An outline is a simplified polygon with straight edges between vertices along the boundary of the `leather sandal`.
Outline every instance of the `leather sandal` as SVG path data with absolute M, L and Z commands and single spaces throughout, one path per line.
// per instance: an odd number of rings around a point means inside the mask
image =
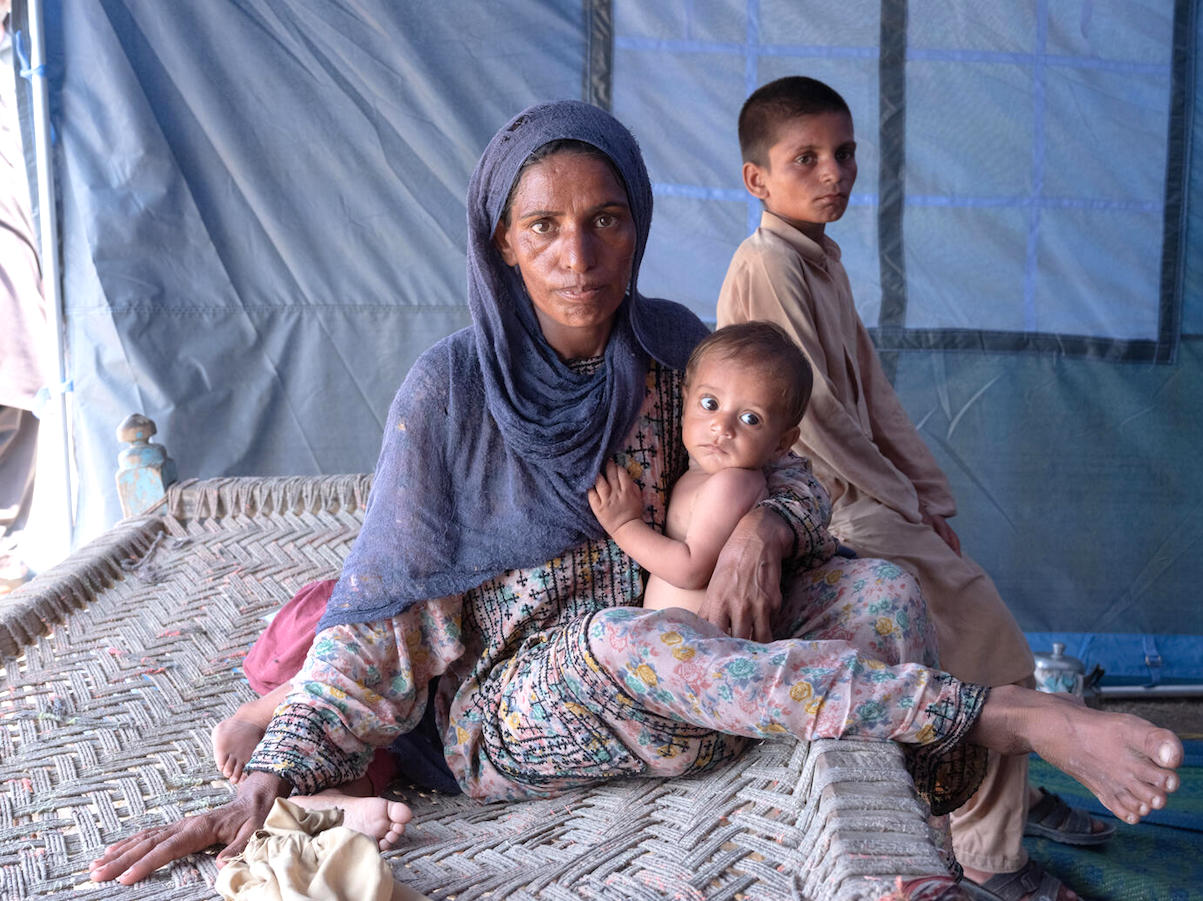
M 1092 831 L 1095 820 L 1090 814 L 1083 810 L 1071 807 L 1057 795 L 1041 787 L 1042 798 L 1029 809 L 1023 835 L 1045 838 L 1063 844 L 1078 846 L 1094 846 L 1106 843 L 1117 832 L 1114 824 L 1104 822 L 1105 828 L 1101 831 Z
M 1049 873 L 1034 861 L 1030 860 L 1016 872 L 997 874 L 980 884 L 965 877 L 960 884 L 972 901 L 1019 901 L 1030 896 L 1031 901 L 1056 901 L 1062 885 L 1061 880 Z

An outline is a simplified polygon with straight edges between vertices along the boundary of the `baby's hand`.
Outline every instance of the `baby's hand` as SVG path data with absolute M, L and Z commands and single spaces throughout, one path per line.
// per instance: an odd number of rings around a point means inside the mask
M 588 491 L 589 504 L 596 517 L 608 534 L 612 535 L 624 524 L 633 520 L 642 520 L 643 504 L 640 490 L 625 469 L 610 461 L 599 475 L 594 487 Z

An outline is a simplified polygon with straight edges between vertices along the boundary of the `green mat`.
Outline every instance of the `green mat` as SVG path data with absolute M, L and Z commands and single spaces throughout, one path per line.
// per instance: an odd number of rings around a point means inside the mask
M 1031 857 L 1091 901 L 1203 901 L 1203 742 L 1187 742 L 1187 762 L 1181 769 L 1182 783 L 1165 810 L 1157 811 L 1136 827 L 1118 822 L 1076 781 L 1033 756 L 1029 775 L 1033 784 L 1046 787 L 1071 803 L 1118 823 L 1117 835 L 1102 848 L 1075 848 L 1042 839 L 1029 838 L 1024 840 Z

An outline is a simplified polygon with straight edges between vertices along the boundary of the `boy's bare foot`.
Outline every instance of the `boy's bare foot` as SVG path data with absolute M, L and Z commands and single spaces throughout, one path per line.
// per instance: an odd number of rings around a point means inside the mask
M 1176 734 L 1132 715 L 1099 711 L 1047 694 L 1012 686 L 1000 686 L 992 689 L 970 739 L 1006 754 L 1033 751 L 1086 786 L 1105 807 L 1126 823 L 1133 824 L 1166 804 L 1168 794 L 1178 789 L 1180 779 L 1174 771 L 1182 762 L 1184 749 Z
M 211 738 L 215 763 L 223 776 L 233 784 L 237 785 L 243 779 L 243 767 L 250 758 L 259 742 L 265 734 L 265 729 L 256 723 L 239 719 L 236 714 L 216 724 L 212 731 Z
M 412 817 L 411 809 L 404 802 L 387 800 L 379 797 L 365 797 L 349 795 L 336 789 L 332 789 L 313 795 L 304 796 L 292 795 L 289 800 L 307 809 L 318 810 L 339 807 L 344 811 L 343 825 L 377 839 L 379 850 L 385 851 L 395 847 Z

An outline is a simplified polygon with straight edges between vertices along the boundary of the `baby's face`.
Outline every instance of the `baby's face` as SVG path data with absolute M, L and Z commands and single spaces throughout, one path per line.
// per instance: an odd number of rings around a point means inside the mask
M 742 365 L 735 361 L 707 355 L 699 361 L 685 392 L 685 406 L 682 422 L 683 442 L 693 462 L 709 474 L 728 468 L 759 469 L 788 447 L 787 432 L 795 424 L 783 424 L 773 402 L 775 387 L 771 376 L 758 367 Z

